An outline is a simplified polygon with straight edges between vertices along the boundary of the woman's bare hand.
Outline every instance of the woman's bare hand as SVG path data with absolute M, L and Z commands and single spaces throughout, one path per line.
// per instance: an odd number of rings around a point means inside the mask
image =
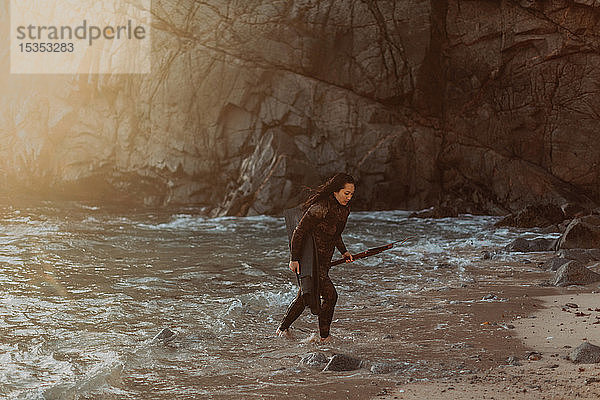
M 289 266 L 290 270 L 298 274 L 300 273 L 300 266 L 298 261 L 290 261 Z
M 344 258 L 346 263 L 349 263 L 354 261 L 354 259 L 351 253 L 347 251 L 343 255 Z

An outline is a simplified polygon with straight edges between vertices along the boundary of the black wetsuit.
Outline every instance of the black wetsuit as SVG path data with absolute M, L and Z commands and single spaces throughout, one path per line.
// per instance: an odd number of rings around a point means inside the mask
M 337 297 L 337 293 L 328 275 L 331 260 L 335 246 L 342 254 L 347 251 L 341 236 L 349 214 L 349 207 L 341 205 L 333 195 L 310 206 L 300 221 L 293 234 L 291 241 L 291 261 L 301 260 L 302 246 L 307 234 L 312 233 L 314 237 L 319 261 L 319 289 L 322 300 L 320 313 L 318 317 L 319 321 L 320 336 L 324 338 L 328 337 Z M 289 307 L 279 329 L 286 330 L 302 313 L 306 305 L 299 291 L 295 299 Z

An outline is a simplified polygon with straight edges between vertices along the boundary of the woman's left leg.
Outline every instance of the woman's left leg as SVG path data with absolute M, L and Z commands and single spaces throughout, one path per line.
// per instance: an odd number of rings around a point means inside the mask
M 318 317 L 320 334 L 322 339 L 329 337 L 330 327 L 333 317 L 334 309 L 338 296 L 335 288 L 331 280 L 326 272 L 320 276 L 320 291 L 322 299 L 321 310 Z

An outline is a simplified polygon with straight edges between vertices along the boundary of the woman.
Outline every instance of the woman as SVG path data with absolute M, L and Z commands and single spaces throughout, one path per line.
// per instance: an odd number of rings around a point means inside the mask
M 355 191 L 355 182 L 353 177 L 344 173 L 338 173 L 323 184 L 314 192 L 304 204 L 303 208 L 305 212 L 294 232 L 291 241 L 291 260 L 288 267 L 295 273 L 299 273 L 300 269 L 299 261 L 302 253 L 302 247 L 304 240 L 308 233 L 312 233 L 314 237 L 319 261 L 319 289 L 322 300 L 320 313 L 318 317 L 321 342 L 326 342 L 330 340 L 330 327 L 337 298 L 337 293 L 328 275 L 331 260 L 335 246 L 340 251 L 347 262 L 353 262 L 353 256 L 347 250 L 341 237 L 349 212 L 348 205 Z M 299 291 L 295 299 L 289 307 L 284 318 L 277 331 L 277 335 L 291 337 L 289 330 L 290 325 L 301 315 L 306 305 Z

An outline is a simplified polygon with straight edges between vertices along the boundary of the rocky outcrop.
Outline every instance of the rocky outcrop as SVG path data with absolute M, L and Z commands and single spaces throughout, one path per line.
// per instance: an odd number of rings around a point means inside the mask
M 600 9 L 595 2 L 558 0 L 553 2 L 523 1 L 478 2 L 461 0 L 395 1 L 331 0 L 251 1 L 153 2 L 153 70 L 147 75 L 9 76 L 9 52 L 1 53 L 3 96 L 0 100 L 0 190 L 13 196 L 20 191 L 84 199 L 121 199 L 153 205 L 185 203 L 204 206 L 215 215 L 275 214 L 299 201 L 304 185 L 312 186 L 331 173 L 344 170 L 359 178 L 354 208 L 382 209 L 387 208 L 421 209 L 436 205 L 458 207 L 460 212 L 504 213 L 532 204 L 579 204 L 592 209 L 600 199 L 600 148 L 598 134 L 600 119 L 592 105 L 599 103 L 600 61 L 596 39 L 600 32 L 596 19 Z M 8 12 L 0 14 L 4 48 L 8 49 Z

